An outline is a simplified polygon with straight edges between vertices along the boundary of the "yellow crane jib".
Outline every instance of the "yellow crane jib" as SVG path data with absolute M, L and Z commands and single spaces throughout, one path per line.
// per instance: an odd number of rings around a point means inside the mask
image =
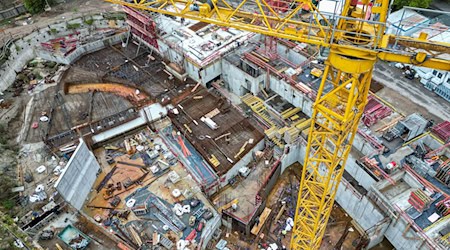
M 424 34 L 416 38 L 398 36 L 385 34 L 390 0 L 345 0 L 341 14 L 331 14 L 320 13 L 316 5 L 318 0 L 290 0 L 290 7 L 282 11 L 265 0 L 241 0 L 237 1 L 217 0 L 208 0 L 204 2 L 189 0 L 106 0 L 106 1 L 138 9 L 205 22 L 222 26 L 320 46 L 324 50 L 322 54 L 327 56 L 321 82 L 313 108 L 304 164 L 302 172 L 290 249 L 319 249 L 334 202 L 335 197 L 344 169 L 367 99 L 374 65 L 377 59 L 393 62 L 399 62 L 437 69 L 450 71 L 450 62 L 447 57 L 441 56 L 450 52 L 450 44 L 430 42 Z M 332 87 L 329 92 L 324 91 L 325 87 Z M 367 13 L 371 6 L 371 16 Z

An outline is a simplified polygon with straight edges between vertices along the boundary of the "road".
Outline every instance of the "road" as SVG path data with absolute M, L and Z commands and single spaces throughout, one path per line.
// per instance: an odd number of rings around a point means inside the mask
M 384 85 L 384 89 L 380 90 L 377 94 L 384 99 L 389 102 L 401 112 L 406 115 L 417 112 L 421 113 L 425 118 L 440 122 L 444 120 L 450 120 L 450 103 L 445 100 L 433 92 L 428 90 L 417 80 L 410 80 L 406 79 L 400 70 L 384 62 L 379 61 L 376 65 L 373 74 L 373 79 Z

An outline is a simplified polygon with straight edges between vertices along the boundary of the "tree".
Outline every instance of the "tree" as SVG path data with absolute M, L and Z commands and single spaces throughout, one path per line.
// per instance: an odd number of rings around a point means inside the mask
M 399 9 L 403 8 L 403 6 L 417 7 L 420 8 L 428 8 L 432 1 L 433 0 L 394 0 L 394 9 L 398 10 Z
M 24 0 L 24 5 L 27 10 L 32 14 L 34 14 L 39 13 L 43 11 L 45 7 L 45 0 Z

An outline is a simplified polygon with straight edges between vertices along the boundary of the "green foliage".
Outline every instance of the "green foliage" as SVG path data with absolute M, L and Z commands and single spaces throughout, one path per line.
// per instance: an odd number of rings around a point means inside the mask
M 12 18 L 6 18 L 8 19 L 4 19 L 0 21 L 0 27 L 4 25 L 11 24 L 12 22 Z
M 38 61 L 30 61 L 27 66 L 30 67 L 35 67 L 39 64 Z M 21 80 L 23 80 L 23 78 L 21 75 Z M 22 75 L 24 75 L 23 73 Z
M 67 23 L 66 27 L 68 28 L 66 29 L 77 29 L 82 25 L 79 23 L 72 23 L 74 24 Z
M 45 63 L 44 61 L 44 65 L 49 68 L 54 68 L 58 65 L 56 64 L 58 63 L 50 61 L 46 61 Z
M 43 11 L 45 7 L 45 0 L 24 0 L 24 5 L 28 12 L 29 12 L 32 14 L 34 14 L 39 13 Z
M 15 188 L 14 182 L 11 178 L 4 174 L 0 175 L 0 188 L 3 192 L 0 192 L 0 203 L 2 207 L 6 210 L 10 210 L 14 205 L 14 201 L 10 199 L 12 199 L 13 194 L 11 190 L 14 186 Z
M 93 24 L 94 20 L 95 19 L 87 19 L 89 20 L 84 20 L 84 23 L 90 26 L 91 25 Z
M 417 7 L 420 8 L 428 8 L 432 1 L 433 0 L 394 0 L 394 9 L 398 10 L 399 9 L 403 8 L 403 6 Z
M 58 33 L 57 29 L 53 28 L 51 30 L 50 28 L 50 33 L 53 34 L 54 34 Z
M 0 212 L 0 238 L 1 236 L 0 245 L 0 249 L 19 249 L 14 244 L 14 239 L 19 238 L 25 246 L 25 249 L 36 249 L 35 247 L 31 247 L 32 243 L 32 239 L 21 230 L 19 228 L 8 214 L 3 214 L 5 213 Z
M 110 20 L 124 20 L 126 19 L 126 15 L 122 13 L 107 13 L 103 15 L 105 19 Z
M 14 200 L 10 199 L 5 199 L 4 201 L 3 199 L 1 206 L 7 211 L 12 209 L 13 207 L 14 209 L 15 204 Z

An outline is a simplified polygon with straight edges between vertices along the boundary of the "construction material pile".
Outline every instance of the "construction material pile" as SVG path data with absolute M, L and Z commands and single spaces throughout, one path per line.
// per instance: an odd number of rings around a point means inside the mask
M 392 114 L 392 109 L 385 105 L 373 96 L 371 94 L 368 98 L 369 100 L 364 110 L 362 120 L 365 125 L 369 127 L 373 125 L 378 121 Z
M 409 203 L 417 210 L 421 212 L 429 208 L 429 207 L 433 200 L 432 200 L 430 196 L 428 196 L 425 192 L 420 189 L 417 190 L 412 192 L 408 200 Z

